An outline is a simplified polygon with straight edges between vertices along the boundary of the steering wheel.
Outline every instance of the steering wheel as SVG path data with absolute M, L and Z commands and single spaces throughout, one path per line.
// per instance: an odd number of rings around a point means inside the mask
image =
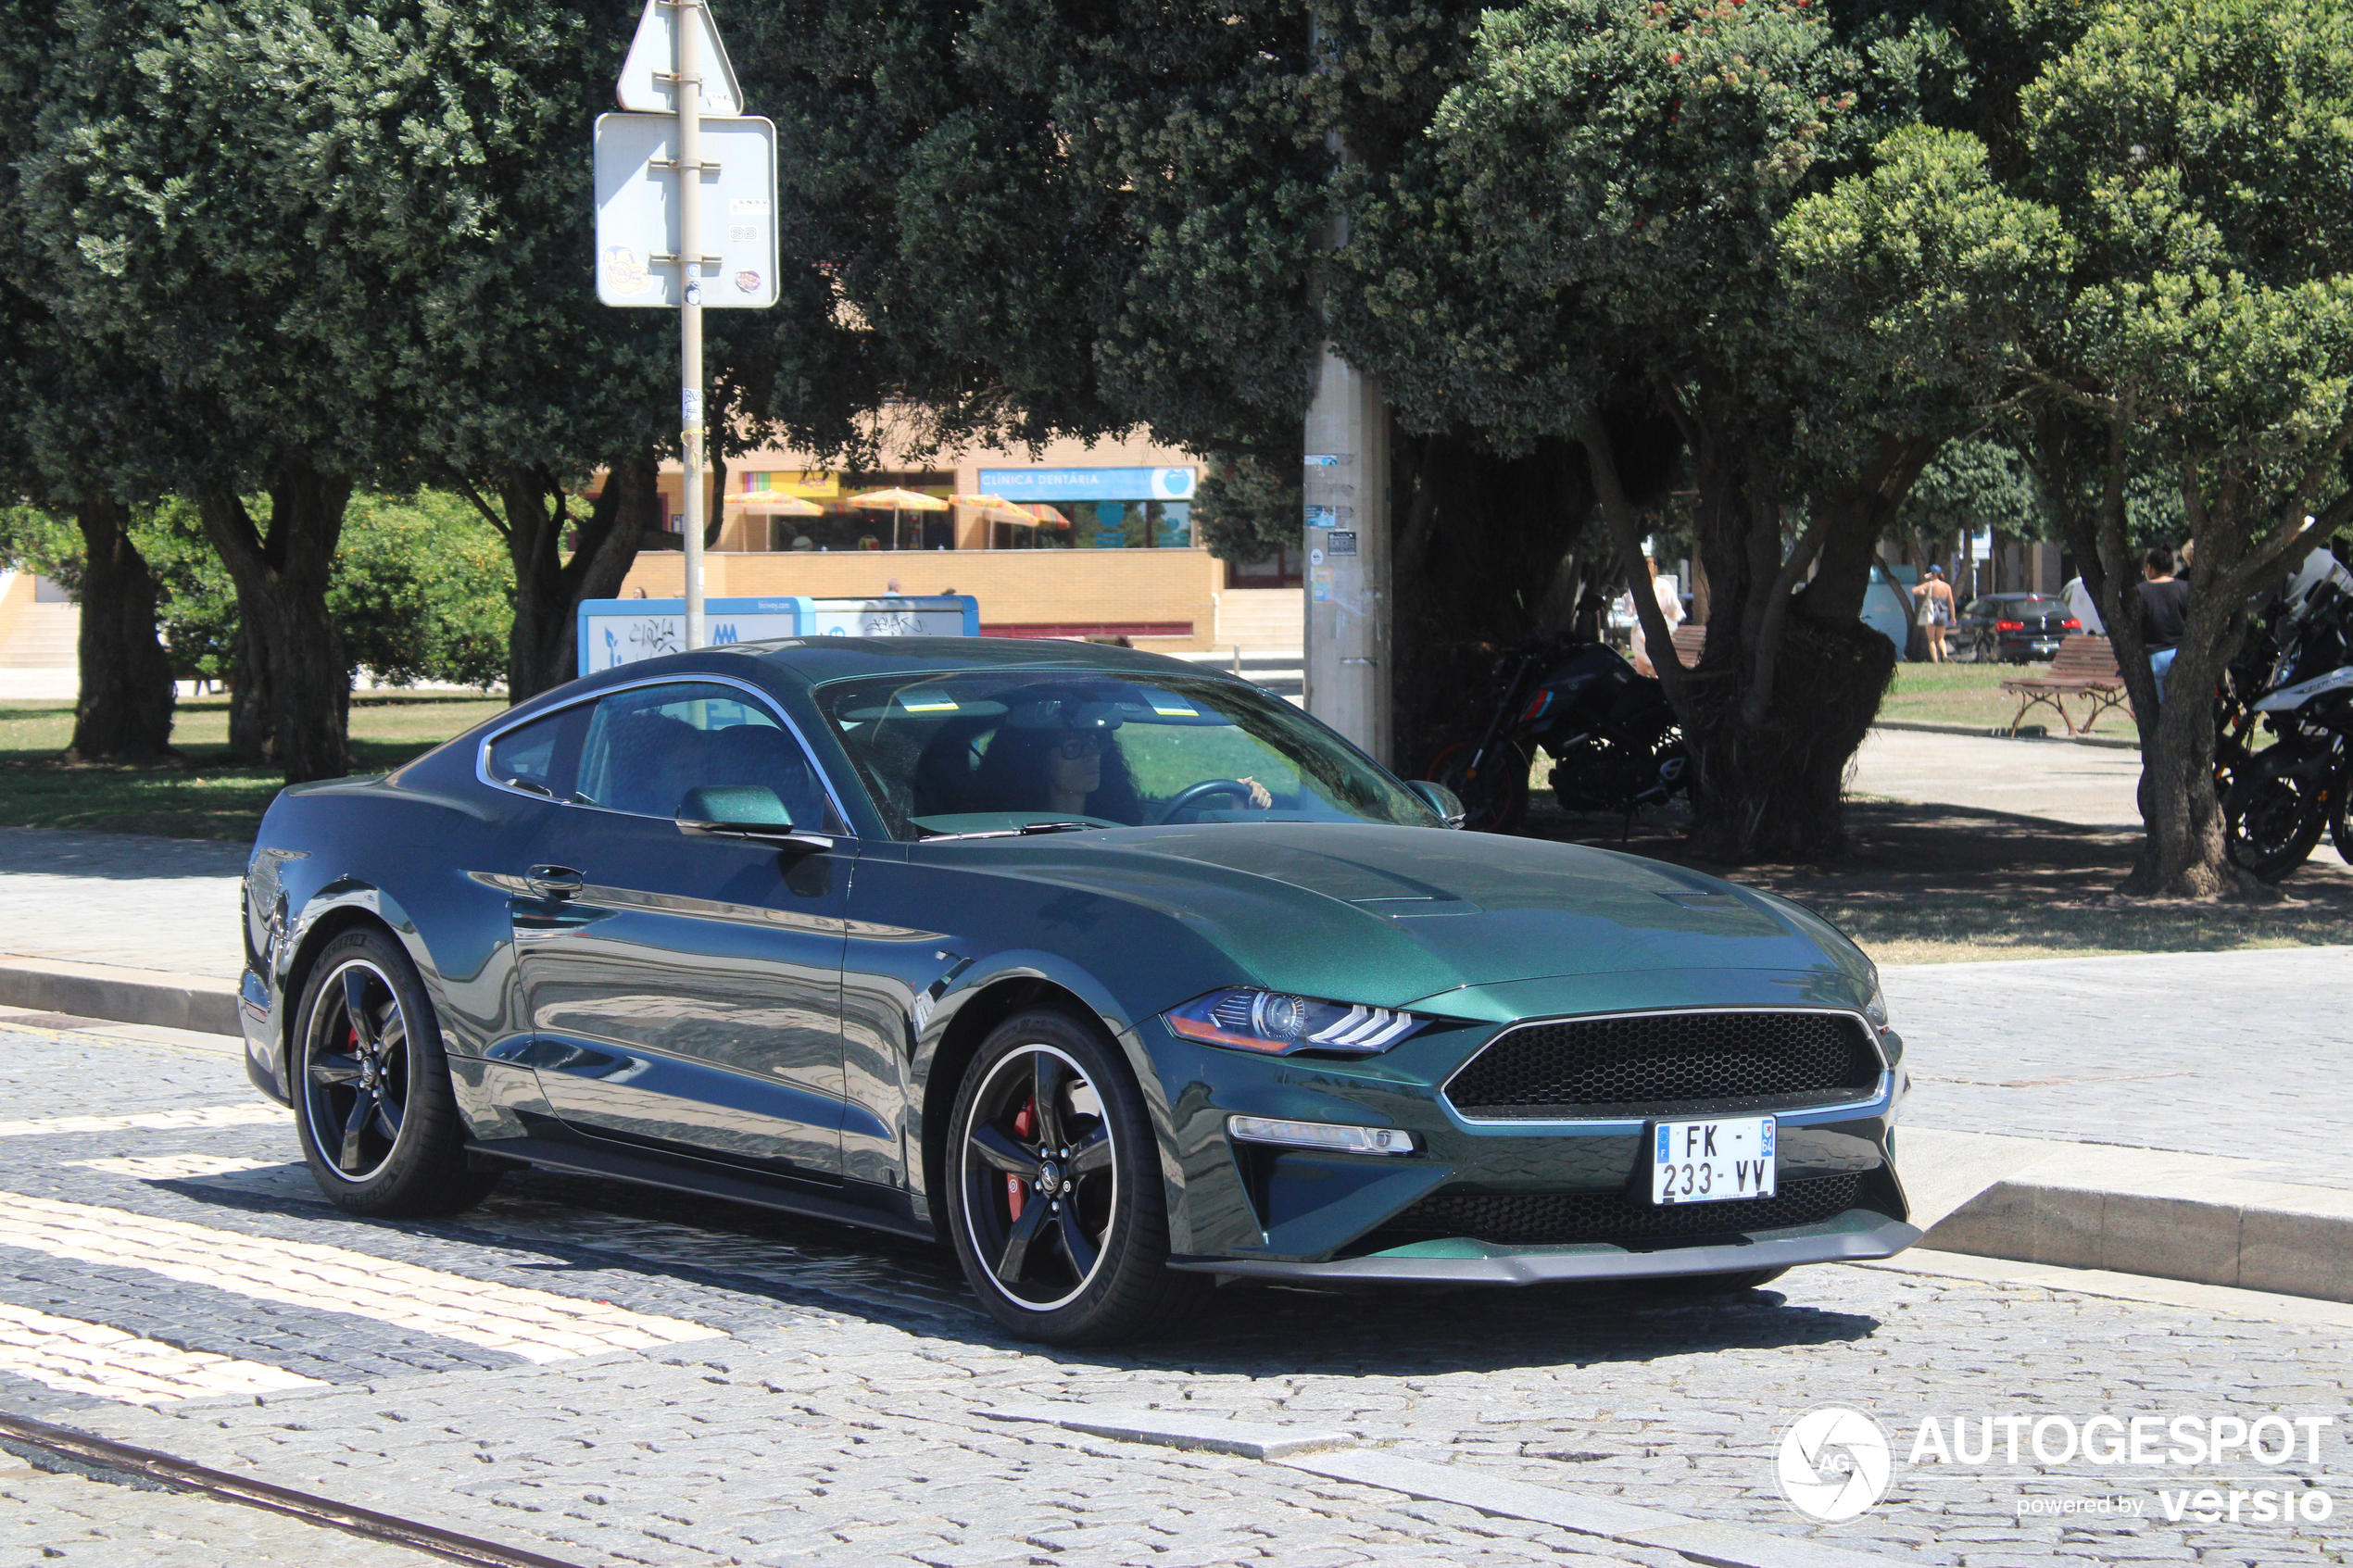
M 1251 786 L 1239 780 L 1217 779 L 1202 781 L 1182 790 L 1164 807 L 1159 822 L 1164 825 L 1176 822 L 1181 813 L 1197 809 L 1202 801 L 1220 796 L 1230 796 L 1245 805 L 1252 799 Z

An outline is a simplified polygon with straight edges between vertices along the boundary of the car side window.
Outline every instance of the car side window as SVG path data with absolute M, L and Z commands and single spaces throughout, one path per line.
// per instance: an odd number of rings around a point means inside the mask
M 765 706 L 741 689 L 710 683 L 673 683 L 612 693 L 593 704 L 581 753 L 574 803 L 666 820 L 679 815 L 688 791 L 698 788 L 763 788 L 773 792 L 797 828 L 841 834 L 849 831 L 832 809 L 821 779 L 799 742 Z
M 483 771 L 494 782 L 525 793 L 560 798 L 569 793 L 580 753 L 580 737 L 586 717 L 585 708 L 574 706 L 540 718 L 499 734 L 488 743 Z

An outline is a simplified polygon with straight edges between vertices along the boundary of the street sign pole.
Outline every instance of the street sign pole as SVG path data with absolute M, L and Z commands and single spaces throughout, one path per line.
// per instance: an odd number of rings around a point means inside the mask
M 710 505 L 706 467 L 710 432 L 705 413 L 702 326 L 705 308 L 769 308 L 778 299 L 775 126 L 765 119 L 742 115 L 742 91 L 705 0 L 647 0 L 615 93 L 621 111 L 598 117 L 594 143 L 598 298 L 607 305 L 633 308 L 678 308 L 680 339 L 679 405 L 682 460 L 685 647 L 707 646 L 704 531 Z M 705 228 L 706 202 L 714 221 Z
M 693 15 L 703 0 L 675 0 L 675 55 L 673 91 L 678 120 L 676 167 L 679 221 L 682 450 L 684 475 L 684 515 L 686 644 L 689 650 L 705 646 L 704 515 L 705 511 L 702 316 L 701 130 L 700 19 Z

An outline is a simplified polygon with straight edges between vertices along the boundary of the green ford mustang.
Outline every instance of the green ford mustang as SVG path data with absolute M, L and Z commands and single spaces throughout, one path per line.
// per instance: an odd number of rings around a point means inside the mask
M 821 638 L 711 649 L 624 666 L 543 695 L 385 777 L 289 788 L 267 814 L 246 876 L 244 1018 L 254 1082 L 294 1108 L 307 1161 L 332 1200 L 361 1214 L 447 1213 L 477 1200 L 507 1170 L 528 1165 L 638 1181 L 937 1239 L 954 1248 L 983 1306 L 1016 1334 L 1053 1343 L 1103 1342 L 1163 1330 L 1221 1281 L 1526 1283 L 1641 1279 L 1739 1288 L 1801 1263 L 1888 1257 L 1917 1239 L 1891 1157 L 1905 1071 L 1870 962 L 1831 926 L 1788 900 L 1602 849 L 1449 832 L 1443 792 L 1403 784 L 1313 720 L 1250 684 L 1156 656 L 1059 642 Z

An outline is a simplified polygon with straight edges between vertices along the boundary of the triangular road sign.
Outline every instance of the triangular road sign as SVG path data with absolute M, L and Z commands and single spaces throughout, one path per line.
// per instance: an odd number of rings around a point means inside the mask
M 621 109 L 648 113 L 677 113 L 671 75 L 674 71 L 675 47 L 673 30 L 678 10 L 688 10 L 700 27 L 698 69 L 702 79 L 701 114 L 712 117 L 736 117 L 744 114 L 741 90 L 707 3 L 683 6 L 662 0 L 648 0 L 616 88 Z

